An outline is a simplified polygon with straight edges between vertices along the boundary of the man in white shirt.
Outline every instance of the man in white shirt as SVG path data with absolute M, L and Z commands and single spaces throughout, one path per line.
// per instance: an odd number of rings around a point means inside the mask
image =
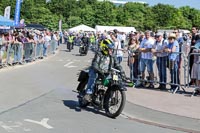
M 141 52 L 140 67 L 140 71 L 142 75 L 142 79 L 146 78 L 145 77 L 145 70 L 147 66 L 147 70 L 149 74 L 149 78 L 151 78 L 148 80 L 154 80 L 153 66 L 153 62 L 152 58 L 153 56 L 152 52 L 151 52 L 155 41 L 153 40 L 155 39 L 151 38 L 150 33 L 151 33 L 150 31 L 146 31 L 145 34 L 145 39 L 141 42 L 139 50 Z M 149 89 L 150 88 L 154 88 L 153 83 L 150 83 Z
M 43 52 L 43 56 L 45 56 L 46 58 L 47 54 L 47 49 L 50 44 L 51 38 L 50 34 L 49 36 L 50 33 L 46 33 L 45 35 L 44 33 L 44 41 Z
M 123 49 L 121 47 L 121 43 L 116 37 L 114 33 L 111 33 L 110 35 L 111 39 L 113 42 L 115 46 L 114 50 L 114 54 L 116 54 L 119 65 L 122 61 L 123 57 Z

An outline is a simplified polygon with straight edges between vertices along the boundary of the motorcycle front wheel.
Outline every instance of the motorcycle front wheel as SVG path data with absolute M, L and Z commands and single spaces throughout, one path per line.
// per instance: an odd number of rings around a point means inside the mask
M 105 109 L 106 115 L 111 118 L 115 118 L 120 115 L 124 108 L 126 100 L 126 96 L 124 91 L 120 90 L 115 90 L 109 89 L 106 94 L 105 97 L 104 107 Z

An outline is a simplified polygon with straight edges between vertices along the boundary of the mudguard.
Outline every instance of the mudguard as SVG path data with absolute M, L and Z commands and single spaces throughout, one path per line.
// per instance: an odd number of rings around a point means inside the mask
M 123 85 L 112 85 L 109 89 L 115 90 L 126 91 L 127 91 L 127 88 Z

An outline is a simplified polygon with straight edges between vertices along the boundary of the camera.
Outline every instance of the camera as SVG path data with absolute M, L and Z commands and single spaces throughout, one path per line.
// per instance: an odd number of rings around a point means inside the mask
M 188 35 L 185 33 L 183 33 L 183 40 L 186 41 L 188 40 Z

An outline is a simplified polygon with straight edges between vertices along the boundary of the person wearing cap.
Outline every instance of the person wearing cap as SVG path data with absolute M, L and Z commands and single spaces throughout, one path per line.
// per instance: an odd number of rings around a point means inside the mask
M 145 36 L 143 32 L 140 32 L 138 39 L 140 43 L 144 40 Z
M 167 66 L 166 65 L 168 57 L 168 53 L 164 51 L 166 48 L 168 44 L 168 41 L 166 40 L 164 40 L 163 35 L 162 33 L 158 32 L 155 36 L 156 41 L 155 42 L 153 47 L 154 49 L 153 54 L 157 57 L 156 59 L 156 63 L 158 71 L 159 76 L 160 84 L 158 88 L 158 89 L 165 90 L 166 88 L 166 84 L 165 84 L 167 81 L 167 68 L 166 70 Z
M 154 40 L 150 35 L 151 32 L 147 30 L 145 33 L 145 39 L 141 42 L 139 50 L 141 52 L 140 67 L 140 71 L 142 75 L 142 77 L 140 78 L 144 79 L 145 77 L 145 70 L 147 66 L 147 70 L 149 74 L 149 80 L 153 81 L 154 80 L 153 65 L 153 61 L 154 63 L 152 56 L 153 58 L 152 49 L 155 41 Z M 151 81 L 149 88 L 154 88 L 154 86 L 152 82 Z
M 179 45 L 177 40 L 176 39 L 176 35 L 174 33 L 170 33 L 168 37 L 168 44 L 166 50 L 165 48 L 165 52 L 168 52 L 168 59 L 167 63 L 169 64 L 167 64 L 170 71 L 171 77 L 171 83 L 174 84 L 179 84 L 179 75 L 178 66 L 179 54 L 175 52 L 179 52 Z M 174 90 L 179 86 L 177 85 L 171 85 L 171 87 L 170 92 L 174 92 Z

